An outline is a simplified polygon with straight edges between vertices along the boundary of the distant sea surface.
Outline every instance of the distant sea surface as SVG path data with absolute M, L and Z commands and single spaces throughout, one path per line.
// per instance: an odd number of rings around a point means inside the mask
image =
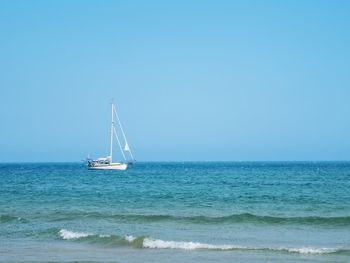
M 311 262 L 350 262 L 350 162 L 232 162 L 137 163 L 125 171 L 90 171 L 82 164 L 74 163 L 16 164 L 0 164 L 0 262 L 33 261 L 67 262 L 71 261 L 126 262 L 292 262 L 300 261 Z

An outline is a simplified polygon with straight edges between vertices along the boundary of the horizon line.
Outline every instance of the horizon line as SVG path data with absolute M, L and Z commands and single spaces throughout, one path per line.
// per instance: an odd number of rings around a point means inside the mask
M 309 163 L 332 162 L 350 162 L 350 158 L 349 160 L 194 160 L 174 161 L 164 160 L 162 161 L 158 160 L 154 160 L 136 161 L 136 163 L 270 163 L 280 163 L 284 162 L 297 163 L 307 162 Z M 0 161 L 0 164 L 61 164 L 65 163 L 67 164 L 69 163 L 74 164 L 81 163 L 85 163 L 85 161 L 16 161 L 4 162 Z

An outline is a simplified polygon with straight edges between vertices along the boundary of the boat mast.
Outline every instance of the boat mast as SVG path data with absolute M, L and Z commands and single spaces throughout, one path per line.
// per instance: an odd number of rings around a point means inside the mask
M 114 125 L 114 103 L 112 100 L 112 106 L 111 113 L 112 111 L 111 115 L 112 115 L 111 119 L 111 123 L 110 138 L 110 153 L 109 155 L 111 159 L 111 163 L 112 161 L 112 157 L 113 145 L 113 141 Z
M 118 115 L 116 108 L 114 106 L 114 112 L 116 116 L 118 123 L 119 127 L 120 125 L 121 132 L 125 142 L 125 146 L 124 150 L 128 151 L 133 161 L 134 160 L 135 160 L 129 147 L 128 142 L 126 136 L 124 132 L 124 130 Z M 122 151 L 123 153 L 123 150 Z
M 111 163 L 112 161 L 112 155 L 113 139 L 113 135 L 114 135 L 116 139 L 120 149 L 122 156 L 125 162 L 126 160 L 126 158 L 121 145 L 118 135 L 116 131 L 114 123 L 115 123 L 114 118 L 114 114 L 116 114 L 116 111 L 113 99 L 112 102 L 112 115 L 111 128 L 110 137 L 111 135 L 110 142 L 110 153 Z M 116 117 L 118 118 L 117 114 Z

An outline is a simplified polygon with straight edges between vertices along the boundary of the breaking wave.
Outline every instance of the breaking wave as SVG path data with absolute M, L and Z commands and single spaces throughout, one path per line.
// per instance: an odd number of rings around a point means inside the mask
M 92 243 L 97 243 L 102 245 L 117 246 L 132 246 L 138 248 L 142 248 L 142 244 L 145 238 L 145 237 L 141 236 L 139 237 L 135 237 L 130 235 L 120 236 L 116 235 L 96 234 L 84 232 L 77 232 L 71 231 L 64 229 L 62 229 L 58 231 L 58 235 L 61 239 L 68 240 L 84 241 Z
M 168 241 L 161 240 L 159 239 L 145 238 L 143 244 L 143 248 L 164 249 L 172 249 L 195 250 L 201 249 L 204 250 L 216 250 L 220 251 L 220 250 L 224 251 L 231 250 L 243 250 L 249 251 L 253 250 L 260 251 L 268 251 L 285 252 L 305 254 L 323 254 L 336 253 L 340 249 L 328 248 L 316 248 L 310 247 L 292 248 L 274 247 L 276 248 L 270 247 L 251 247 L 235 245 L 217 245 L 195 242 L 190 242 Z
M 83 241 L 87 242 L 120 246 L 131 246 L 135 248 L 146 249 L 174 249 L 191 251 L 192 250 L 203 250 L 226 251 L 262 251 L 286 253 L 311 254 L 328 254 L 343 253 L 350 254 L 350 249 L 342 248 L 310 247 L 295 247 L 297 248 L 289 247 L 252 247 L 229 244 L 219 245 L 196 242 L 188 241 L 170 241 L 141 236 L 137 237 L 129 235 L 122 236 L 112 235 L 101 235 L 83 232 L 75 232 L 64 229 L 60 229 L 58 233 L 61 239 Z
M 93 235 L 93 234 L 81 232 L 76 232 L 65 230 L 66 229 L 61 229 L 59 232 L 59 234 L 62 238 L 67 240 L 72 239 L 77 239 L 90 236 Z

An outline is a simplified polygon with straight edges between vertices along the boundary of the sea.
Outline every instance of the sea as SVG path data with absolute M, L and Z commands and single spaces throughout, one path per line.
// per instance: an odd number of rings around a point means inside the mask
M 22 163 L 0 164 L 0 262 L 7 262 L 201 262 L 350 262 L 350 162 L 139 162 L 129 167 L 128 171 L 100 171 L 88 170 L 83 163 Z

